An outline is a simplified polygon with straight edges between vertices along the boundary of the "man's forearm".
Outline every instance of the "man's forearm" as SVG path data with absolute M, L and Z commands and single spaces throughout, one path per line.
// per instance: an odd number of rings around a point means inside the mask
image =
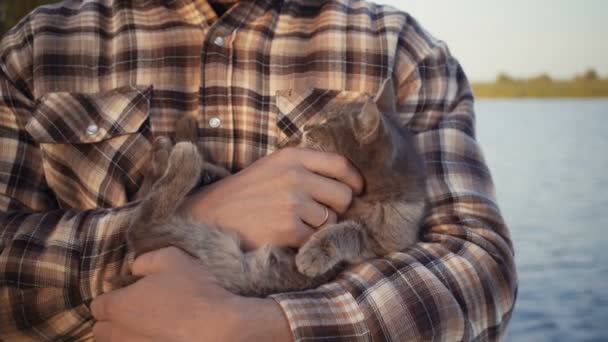
M 266 341 L 289 342 L 294 340 L 286 317 L 281 308 L 274 300 L 270 299 L 248 298 L 243 298 L 243 309 L 240 314 L 240 321 L 242 325 L 241 335 L 239 341 Z
M 103 291 L 103 278 L 111 276 L 120 269 L 126 249 L 121 239 L 121 227 L 125 227 L 131 210 L 127 207 L 113 210 L 89 210 L 80 212 L 74 211 L 55 210 L 42 213 L 6 212 L 7 208 L 0 208 L 0 235 L 3 241 L 0 251 L 0 302 L 2 306 L 0 313 L 0 335 L 10 340 L 26 339 L 35 336 L 53 340 L 72 337 L 88 326 L 82 322 L 87 319 L 86 304 Z M 48 312 L 53 312 L 53 320 L 49 321 Z M 75 255 L 83 259 L 77 260 Z M 103 230 L 104 234 L 97 233 Z

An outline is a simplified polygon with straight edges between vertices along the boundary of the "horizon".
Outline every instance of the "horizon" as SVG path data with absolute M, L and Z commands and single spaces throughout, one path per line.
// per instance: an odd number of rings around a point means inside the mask
M 566 0 L 537 0 L 533 2 L 514 0 L 504 3 L 471 0 L 452 2 L 441 0 L 371 0 L 381 4 L 386 4 L 407 12 L 419 21 L 421 25 L 435 37 L 446 42 L 455 57 L 459 60 L 470 80 L 474 82 L 493 82 L 499 74 L 503 73 L 515 78 L 531 78 L 545 73 L 556 80 L 569 79 L 593 68 L 601 78 L 608 78 L 608 45 L 605 41 L 608 34 L 608 26 L 606 18 L 608 11 L 608 3 L 601 0 L 584 0 L 577 3 Z

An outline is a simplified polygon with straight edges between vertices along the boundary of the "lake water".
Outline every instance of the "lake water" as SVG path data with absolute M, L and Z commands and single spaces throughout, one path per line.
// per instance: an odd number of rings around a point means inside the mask
M 508 334 L 508 341 L 608 341 L 608 209 L 608 99 L 594 100 L 481 100 L 476 103 L 478 136 L 494 178 L 500 207 L 512 233 L 519 275 L 519 294 Z

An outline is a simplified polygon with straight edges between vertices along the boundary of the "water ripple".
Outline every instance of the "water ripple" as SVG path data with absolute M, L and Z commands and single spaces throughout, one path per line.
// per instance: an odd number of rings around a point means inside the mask
M 514 242 L 520 285 L 518 298 L 507 339 L 513 341 L 608 341 L 608 259 L 605 251 L 608 246 L 608 147 L 608 132 L 604 124 L 608 115 L 608 100 L 488 100 L 477 102 L 478 136 L 496 184 L 499 204 L 511 231 Z

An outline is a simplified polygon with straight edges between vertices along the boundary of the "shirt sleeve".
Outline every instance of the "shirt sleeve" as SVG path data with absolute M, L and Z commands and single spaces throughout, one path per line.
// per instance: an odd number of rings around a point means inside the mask
M 408 250 L 358 265 L 344 272 L 333 282 L 314 290 L 282 294 L 272 296 L 283 309 L 296 341 L 312 340 L 441 341 L 497 340 L 503 336 L 511 315 L 516 295 L 517 280 L 510 237 L 495 200 L 493 182 L 475 137 L 473 95 L 461 66 L 451 55 L 445 44 L 430 37 L 414 20 L 403 31 L 399 40 L 393 76 L 398 98 L 397 104 L 400 118 L 414 134 L 417 149 L 424 159 L 428 174 L 427 186 L 428 208 L 422 224 L 421 241 Z
M 119 271 L 125 259 L 126 251 L 123 235 L 131 207 L 102 210 L 74 211 L 62 210 L 45 182 L 40 148 L 27 133 L 24 127 L 36 103 L 31 95 L 32 81 L 31 33 L 26 19 L 8 33 L 0 46 L 0 340 L 55 340 L 76 339 L 90 333 L 92 325 L 88 304 L 94 297 L 102 292 L 104 280 Z

